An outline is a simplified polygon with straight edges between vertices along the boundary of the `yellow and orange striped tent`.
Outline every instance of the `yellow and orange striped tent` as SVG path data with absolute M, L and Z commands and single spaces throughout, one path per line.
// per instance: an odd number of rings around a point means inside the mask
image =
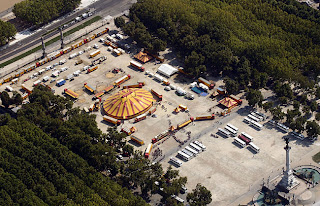
M 219 103 L 223 105 L 228 108 L 233 107 L 231 106 L 237 105 L 237 102 L 229 97 L 225 97 L 225 98 L 219 101 Z
M 153 57 L 149 55 L 148 54 L 141 51 L 137 54 L 135 55 L 134 56 L 134 57 L 144 63 L 145 63 L 151 60 Z
M 105 101 L 103 104 L 103 108 L 105 112 L 107 115 L 117 119 L 130 119 L 146 112 L 150 109 L 153 104 L 154 100 L 152 94 L 149 92 L 143 89 L 139 88 L 127 88 L 129 89 L 124 89 L 117 93 L 111 96 L 107 99 Z

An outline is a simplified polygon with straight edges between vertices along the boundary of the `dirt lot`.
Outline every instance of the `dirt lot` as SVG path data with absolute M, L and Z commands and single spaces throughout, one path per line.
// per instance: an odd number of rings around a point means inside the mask
M 245 100 L 240 108 L 233 109 L 231 115 L 213 120 L 195 122 L 180 130 L 172 137 L 156 147 L 162 150 L 163 156 L 156 158 L 151 155 L 150 159 L 157 161 L 162 160 L 163 165 L 167 168 L 169 158 L 176 155 L 177 151 L 181 149 L 179 142 L 187 141 L 182 148 L 193 140 L 198 139 L 207 147 L 206 151 L 177 168 L 182 176 L 188 176 L 187 188 L 191 191 L 200 182 L 212 192 L 213 205 L 238 205 L 234 201 L 249 190 L 250 185 L 257 184 L 261 181 L 262 176 L 280 167 L 284 166 L 285 158 L 283 134 L 277 130 L 266 125 L 263 130 L 258 131 L 244 123 L 243 119 L 249 111 Z M 217 104 L 217 100 L 206 97 L 195 96 L 195 100 L 190 100 L 177 96 L 173 90 L 165 91 L 164 86 L 146 75 L 129 67 L 129 63 L 136 52 L 134 47 L 132 54 L 124 54 L 120 56 L 115 56 L 107 51 L 107 47 L 98 42 L 99 38 L 89 43 L 89 47 L 98 44 L 101 54 L 95 58 L 105 55 L 108 59 L 101 64 L 97 70 L 88 74 L 84 71 L 72 81 L 60 87 L 55 86 L 55 82 L 48 84 L 54 89 L 56 94 L 62 94 L 65 88 L 70 89 L 79 94 L 79 99 L 75 102 L 75 106 L 86 107 L 93 103 L 93 95 L 84 89 L 84 83 L 89 83 L 100 91 L 125 74 L 129 74 L 133 77 L 124 84 L 130 84 L 139 81 L 144 81 L 147 85 L 143 88 L 147 90 L 153 89 L 164 95 L 163 102 L 157 106 L 156 117 L 148 116 L 147 120 L 136 123 L 131 120 L 126 121 L 118 128 L 135 126 L 138 131 L 134 134 L 145 141 L 145 145 L 138 148 L 143 152 L 154 136 L 168 129 L 171 124 L 175 126 L 189 118 L 223 111 Z M 260 153 L 256 154 L 246 148 L 240 148 L 234 144 L 232 138 L 212 137 L 211 134 L 216 134 L 219 127 L 224 127 L 226 123 L 230 123 L 239 128 L 239 132 L 244 131 L 254 137 L 254 142 L 260 149 Z M 61 73 L 57 80 L 64 78 L 92 61 L 88 57 L 92 50 L 74 59 L 68 59 L 66 64 L 60 66 L 56 68 L 69 67 L 67 71 Z M 291 153 L 293 161 L 299 160 L 304 154 L 319 146 L 293 140 Z M 184 77 L 175 75 L 169 79 L 170 82 L 190 92 L 189 85 L 192 81 Z M 102 121 L 103 112 L 94 112 L 97 116 L 97 124 L 104 133 L 110 125 Z M 30 88 L 37 79 L 42 80 L 44 76 L 51 76 L 52 69 L 34 79 L 24 82 Z M 167 51 L 165 62 L 176 66 L 178 63 L 170 51 Z M 189 112 L 181 112 L 175 115 L 173 111 L 180 103 L 188 106 Z M 160 65 L 152 61 L 143 66 L 149 71 L 155 72 Z M 26 78 L 25 74 L 16 85 L 11 85 L 15 90 L 20 90 L 22 80 Z M 64 58 L 68 58 L 69 54 L 43 66 L 44 68 L 57 62 Z M 121 68 L 123 72 L 116 74 L 110 73 L 114 67 Z M 75 61 L 80 58 L 86 63 L 75 66 Z M 116 89 L 112 93 L 102 96 L 103 100 L 121 89 Z M 83 50 L 87 44 L 71 52 L 70 54 Z M 214 79 L 218 85 L 223 84 L 221 80 Z M 1 86 L 0 91 L 4 90 L 6 84 Z M 37 68 L 34 73 L 43 68 Z

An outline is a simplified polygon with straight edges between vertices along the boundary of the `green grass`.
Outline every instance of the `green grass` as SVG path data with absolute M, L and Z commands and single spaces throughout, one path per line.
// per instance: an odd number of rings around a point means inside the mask
M 320 161 L 320 152 L 316 153 L 318 154 L 315 154 L 312 158 L 314 162 L 319 163 Z
M 2 68 L 10 64 L 27 56 L 42 49 L 42 46 L 40 45 L 18 56 L 14 57 L 14 58 L 7 61 L 1 64 L 0 63 L 0 68 Z M 95 16 L 95 17 L 74 28 L 64 33 L 64 36 L 67 36 L 80 30 L 84 28 L 101 19 L 103 17 L 99 16 Z M 46 47 L 47 46 L 59 40 L 60 40 L 60 36 L 58 36 L 46 42 L 45 43 Z

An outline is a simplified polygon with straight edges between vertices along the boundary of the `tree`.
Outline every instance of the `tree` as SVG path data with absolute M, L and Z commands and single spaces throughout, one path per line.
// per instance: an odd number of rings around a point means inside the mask
M 131 156 L 133 154 L 134 150 L 133 146 L 127 144 L 123 146 L 125 147 L 122 148 L 122 150 L 124 154 L 128 154 L 128 156 Z
M 299 132 L 304 131 L 305 127 L 304 126 L 306 122 L 306 118 L 304 117 L 299 117 L 294 121 L 296 122 L 292 122 L 290 125 L 290 127 L 291 129 L 299 131 Z
M 8 93 L 5 91 L 3 91 L 0 96 L 1 100 L 3 105 L 7 108 L 9 107 L 11 102 L 11 98 L 10 98 Z
M 17 31 L 16 30 L 15 26 L 9 22 L 3 22 L 1 19 L 0 21 L 0 45 L 3 45 L 7 43 L 10 39 L 14 37 Z
M 247 99 L 250 106 L 254 107 L 257 105 L 255 104 L 261 105 L 263 100 L 263 97 L 260 91 L 258 90 L 250 89 L 246 97 L 246 99 Z
M 239 86 L 238 82 L 234 80 L 229 78 L 225 78 L 224 80 L 227 93 L 231 94 L 235 94 L 239 92 Z
M 203 186 L 199 183 L 198 183 L 196 187 L 193 191 L 192 193 L 188 193 L 187 196 L 187 201 L 189 202 L 190 206 L 202 206 L 210 204 L 212 201 L 212 196 L 210 191 L 208 190 Z
M 315 116 L 315 119 L 318 121 L 320 121 L 320 113 L 318 111 Z
M 296 100 L 293 101 L 293 106 L 295 109 L 299 109 L 300 107 L 300 102 Z
M 312 121 L 307 121 L 306 128 L 308 136 L 309 137 L 311 138 L 316 137 L 320 134 L 320 127 L 318 123 L 317 124 L 314 120 Z
M 273 119 L 276 120 L 281 120 L 283 119 L 285 115 L 282 111 L 282 109 L 278 106 L 276 107 L 274 107 L 270 109 L 271 114 L 273 115 Z
M 318 105 L 316 101 L 312 101 L 310 104 L 310 107 L 311 111 L 314 111 L 312 112 L 317 111 L 318 107 Z
M 117 28 L 122 28 L 125 24 L 125 20 L 120 16 L 121 17 L 116 17 L 114 20 L 114 22 Z
M 21 105 L 23 100 L 21 95 L 18 93 L 16 93 L 13 98 L 12 101 L 13 104 L 17 105 Z
M 274 103 L 275 102 L 269 101 L 271 102 L 266 102 L 262 104 L 263 109 L 267 112 L 269 110 L 273 107 Z
M 166 49 L 167 43 L 164 41 L 160 39 L 157 38 L 153 40 L 152 43 L 153 48 L 152 52 L 157 53 L 160 51 L 164 51 Z

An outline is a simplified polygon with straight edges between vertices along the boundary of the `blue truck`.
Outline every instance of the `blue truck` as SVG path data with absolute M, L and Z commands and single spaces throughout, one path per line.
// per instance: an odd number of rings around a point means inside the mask
M 58 81 L 57 80 L 56 86 L 60 87 L 61 86 L 65 84 L 66 82 L 66 80 L 62 79 Z

